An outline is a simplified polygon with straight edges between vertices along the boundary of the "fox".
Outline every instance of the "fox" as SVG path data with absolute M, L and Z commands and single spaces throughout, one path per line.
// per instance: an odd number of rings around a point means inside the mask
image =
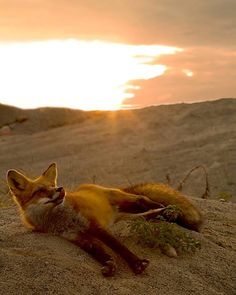
M 22 220 L 25 226 L 37 232 L 49 233 L 60 236 L 77 245 L 89 254 L 102 265 L 101 271 L 103 275 L 107 277 L 115 274 L 117 267 L 114 257 L 110 253 L 109 248 L 117 253 L 124 259 L 135 274 L 139 274 L 143 273 L 149 264 L 149 260 L 140 258 L 119 241 L 109 232 L 109 227 L 116 222 L 122 219 L 130 219 L 158 214 L 162 209 L 160 205 L 144 196 L 139 196 L 113 188 L 108 188 L 93 184 L 83 184 L 73 191 L 67 191 L 62 187 L 57 187 L 57 168 L 56 163 L 52 163 L 38 178 L 30 178 L 18 171 L 13 169 L 8 170 L 7 175 L 7 183 L 14 200 L 19 208 Z M 145 212 L 137 213 L 122 212 L 122 205 L 131 206 L 131 204 L 139 204 L 139 207 L 151 208 Z
M 52 163 L 38 178 L 31 178 L 14 169 L 8 170 L 7 175 L 7 181 L 9 188 L 14 200 L 18 206 L 24 225 L 34 231 L 49 233 L 60 236 L 75 244 L 89 254 L 102 265 L 101 271 L 104 276 L 113 276 L 117 269 L 116 262 L 112 254 L 110 254 L 109 248 L 121 256 L 135 274 L 142 274 L 149 264 L 149 260 L 140 258 L 119 241 L 110 231 L 110 227 L 115 223 L 121 220 L 130 220 L 141 217 L 148 219 L 154 218 L 165 210 L 166 206 L 172 204 L 177 204 L 181 209 L 181 214 L 177 222 L 182 225 L 190 229 L 199 231 L 202 223 L 202 217 L 200 212 L 197 207 L 190 202 L 185 196 L 165 185 L 152 183 L 140 184 L 123 188 L 109 188 L 93 184 L 82 184 L 72 191 L 68 191 L 61 187 L 57 187 L 57 179 L 58 175 L 56 163 Z

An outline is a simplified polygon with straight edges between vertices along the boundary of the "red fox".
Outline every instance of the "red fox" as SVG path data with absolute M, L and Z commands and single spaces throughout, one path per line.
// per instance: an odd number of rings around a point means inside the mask
M 22 218 L 26 226 L 36 231 L 51 233 L 62 237 L 78 245 L 102 264 L 102 274 L 105 276 L 113 276 L 116 270 L 116 264 L 114 259 L 111 254 L 107 251 L 106 245 L 123 257 L 135 274 L 140 274 L 145 270 L 149 263 L 148 259 L 141 259 L 133 253 L 124 245 L 119 242 L 108 230 L 109 226 L 121 219 L 129 219 L 136 218 L 140 216 L 148 217 L 157 215 L 163 209 L 158 202 L 164 203 L 164 205 L 176 203 L 181 205 L 184 211 L 191 213 L 185 214 L 188 218 L 182 218 L 183 223 L 186 221 L 187 226 L 193 224 L 192 228 L 196 230 L 201 222 L 200 215 L 194 214 L 198 211 L 186 198 L 171 191 L 163 192 L 160 199 L 155 195 L 155 191 L 160 193 L 162 188 L 153 184 L 141 185 L 128 188 L 123 190 L 111 188 L 107 188 L 92 184 L 86 184 L 79 186 L 74 192 L 65 192 L 64 187 L 57 187 L 57 168 L 55 163 L 52 163 L 42 175 L 35 179 L 31 179 L 16 170 L 9 170 L 7 173 L 7 179 L 8 185 L 13 196 L 20 209 Z M 198 218 L 198 223 L 191 221 L 191 214 L 196 215 L 193 219 Z M 165 195 L 168 200 L 165 202 Z M 179 197 L 182 201 L 178 200 Z
M 16 170 L 9 170 L 7 173 L 7 179 L 8 185 L 13 196 L 20 209 L 22 218 L 25 225 L 36 231 L 50 233 L 61 236 L 76 244 L 93 256 L 96 260 L 102 264 L 102 274 L 105 276 L 113 276 L 116 270 L 116 264 L 113 258 L 106 249 L 105 245 L 111 248 L 124 258 L 135 274 L 139 274 L 143 272 L 149 264 L 148 260 L 139 258 L 107 231 L 107 228 L 116 221 L 122 218 L 133 218 L 155 213 L 163 209 L 154 209 L 148 212 L 137 214 L 119 213 L 119 204 L 126 203 L 139 203 L 151 208 L 159 208 L 159 205 L 145 197 L 133 195 L 122 191 L 118 189 L 107 188 L 95 185 L 81 185 L 75 192 L 65 192 L 64 187 L 57 187 L 57 171 L 56 164 L 52 163 L 48 168 L 41 176 L 35 179 L 31 179 Z

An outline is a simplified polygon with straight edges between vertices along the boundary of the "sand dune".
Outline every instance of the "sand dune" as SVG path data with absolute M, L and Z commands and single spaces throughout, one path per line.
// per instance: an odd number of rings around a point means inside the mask
M 183 104 L 162 106 L 130 111 L 108 112 L 87 112 L 59 109 L 45 109 L 22 111 L 22 110 L 0 107 L 0 116 L 4 112 L 5 124 L 1 118 L 1 125 L 6 124 L 8 117 L 6 113 L 9 111 L 11 120 L 17 119 L 16 115 L 12 116 L 13 111 L 21 112 L 20 116 L 29 119 L 22 123 L 16 123 L 12 129 L 13 136 L 0 136 L 1 153 L 0 158 L 0 178 L 5 178 L 5 171 L 13 167 L 27 171 L 31 174 L 37 173 L 52 161 L 57 161 L 61 172 L 61 179 L 64 184 L 71 186 L 78 182 L 90 182 L 94 177 L 98 183 L 115 186 L 126 185 L 128 181 L 132 183 L 143 181 L 166 181 L 165 177 L 168 172 L 175 186 L 193 166 L 204 164 L 208 170 L 212 197 L 217 198 L 222 193 L 236 194 L 236 182 L 235 178 L 236 162 L 236 100 L 232 99 L 192 104 Z M 201 195 L 204 188 L 204 176 L 201 171 L 196 171 L 185 186 L 185 193 L 195 196 Z
M 0 136 L 0 201 L 5 205 L 0 210 L 0 294 L 158 294 L 234 294 L 236 287 L 235 275 L 236 263 L 236 219 L 235 204 L 221 202 L 217 199 L 225 193 L 236 197 L 236 99 L 223 99 L 215 101 L 192 104 L 183 104 L 153 107 L 138 110 L 113 112 L 88 112 L 60 109 L 21 110 L 0 105 L 0 127 L 9 124 L 11 128 L 11 136 Z M 9 200 L 4 184 L 6 169 L 14 168 L 25 171 L 30 175 L 38 175 L 53 161 L 58 162 L 59 176 L 59 183 L 70 188 L 81 183 L 94 181 L 107 186 L 124 186 L 128 183 L 151 181 L 166 182 L 166 174 L 169 173 L 174 187 L 192 167 L 201 164 L 205 165 L 208 171 L 211 190 L 211 200 L 204 200 L 197 198 L 204 190 L 204 177 L 200 171 L 193 173 L 184 189 L 185 193 L 194 197 L 207 219 L 203 232 L 195 235 L 202 241 L 202 249 L 194 255 L 184 255 L 176 259 L 170 259 L 158 252 L 135 245 L 134 241 L 127 235 L 125 222 L 112 229 L 128 246 L 141 256 L 151 260 L 151 265 L 143 276 L 134 276 L 122 261 L 118 258 L 119 270 L 115 278 L 107 279 L 101 277 L 98 265 L 81 250 L 65 241 L 58 238 L 29 232 L 21 225 L 16 208 Z

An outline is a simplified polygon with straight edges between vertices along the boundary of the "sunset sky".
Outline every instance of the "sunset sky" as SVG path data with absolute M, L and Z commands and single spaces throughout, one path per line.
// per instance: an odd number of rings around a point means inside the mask
M 200 101 L 225 97 L 236 97 L 236 0 L 100 0 L 0 0 L 0 103 L 11 104 L 23 107 L 33 107 L 49 105 L 75 107 L 86 109 L 116 109 L 120 107 L 155 105 L 167 103 Z

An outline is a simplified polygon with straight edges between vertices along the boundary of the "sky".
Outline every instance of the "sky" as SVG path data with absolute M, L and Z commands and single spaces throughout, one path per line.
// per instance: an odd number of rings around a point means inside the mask
M 236 0 L 230 0 L 120 0 L 87 0 L 83 1 L 77 0 L 0 0 L 0 55 L 2 47 L 13 43 L 22 44 L 36 42 L 41 53 L 44 49 L 40 46 L 51 40 L 73 41 L 78 46 L 80 39 L 90 43 L 96 40 L 109 44 L 131 46 L 133 54 L 139 58 L 138 65 L 145 63 L 147 72 L 142 76 L 134 74 L 135 66 L 130 73 L 128 87 L 125 87 L 126 99 L 122 102 L 128 106 L 144 106 L 171 103 L 200 101 L 228 97 L 236 97 Z M 105 84 L 121 64 L 123 71 L 127 73 L 125 66 L 131 59 L 123 64 L 121 62 L 124 57 L 117 49 L 106 55 L 97 53 L 102 47 L 93 47 L 93 51 L 83 59 L 88 61 L 87 66 L 92 74 L 91 87 L 103 72 L 94 70 L 97 64 L 90 64 L 91 56 L 97 55 L 97 60 L 104 60 L 104 79 L 100 82 Z M 152 55 L 140 50 L 140 46 L 149 47 L 163 45 L 175 51 L 167 55 L 164 50 L 160 54 Z M 9 76 L 16 72 L 19 74 L 10 82 L 4 80 L 5 68 L 0 73 L 4 85 L 11 85 L 12 89 L 18 76 L 19 80 L 21 75 L 12 66 Z M 1 94 L 1 81 L 0 84 L 0 102 L 7 103 L 8 95 L 13 97 L 13 93 L 6 87 Z M 80 72 L 75 71 L 76 78 L 76 84 L 78 88 L 87 83 Z M 101 94 L 95 98 L 100 101 L 112 99 L 113 92 L 107 92 L 103 99 Z M 108 55 L 120 61 L 115 63 L 109 62 L 112 67 L 108 67 L 106 60 Z M 12 60 L 12 55 L 3 55 L 1 62 L 5 61 L 5 66 Z M 81 98 L 75 98 L 78 93 L 74 91 L 71 99 L 92 99 L 84 93 Z M 19 106 L 23 97 L 15 97 L 15 104 Z M 27 93 L 36 101 L 42 99 L 29 92 Z M 54 48 L 55 52 L 64 46 L 57 43 Z M 155 67 L 159 69 L 154 75 L 150 74 L 152 65 L 152 74 Z M 114 75 L 118 82 L 113 84 L 117 87 L 121 79 Z M 35 53 L 31 55 L 36 59 L 40 53 Z M 58 98 L 54 93 L 48 92 L 53 97 Z M 64 52 L 67 56 L 71 51 L 72 46 L 69 51 Z M 160 66 L 166 67 L 160 72 Z M 147 60 L 141 62 L 141 57 Z M 61 84 L 65 76 L 60 79 Z M 58 88 L 62 92 L 67 90 Z M 44 89 L 46 84 L 41 84 Z M 8 46 L 7 52 L 11 51 Z M 105 103 L 101 106 L 106 108 Z M 23 56 L 19 55 L 19 60 Z M 36 78 L 42 79 L 42 76 Z

